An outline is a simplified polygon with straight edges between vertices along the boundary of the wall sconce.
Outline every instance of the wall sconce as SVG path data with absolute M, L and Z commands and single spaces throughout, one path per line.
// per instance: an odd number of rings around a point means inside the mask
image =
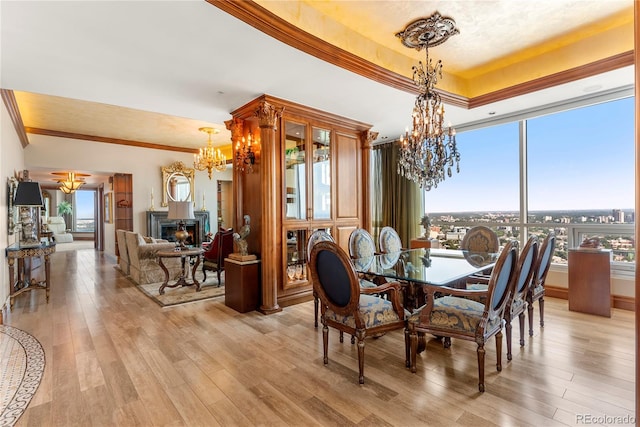
M 235 149 L 236 165 L 236 169 L 241 172 L 252 172 L 252 168 L 255 163 L 256 156 L 254 147 L 255 147 L 260 143 L 258 138 L 253 139 L 251 134 L 249 134 L 246 140 L 243 136 L 241 141 L 237 141 Z

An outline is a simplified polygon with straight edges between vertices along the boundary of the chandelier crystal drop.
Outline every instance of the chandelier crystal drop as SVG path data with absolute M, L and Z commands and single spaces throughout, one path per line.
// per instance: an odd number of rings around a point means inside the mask
M 431 17 L 413 22 L 403 32 L 396 34 L 406 46 L 420 50 L 424 49 L 426 53 L 426 60 L 424 64 L 420 61 L 418 66 L 413 66 L 413 80 L 418 88 L 419 93 L 415 101 L 412 116 L 412 128 L 400 137 L 400 149 L 398 167 L 399 174 L 417 183 L 426 191 L 434 188 L 447 177 L 451 177 L 453 166 L 459 172 L 460 154 L 456 145 L 455 131 L 451 125 L 444 126 L 444 108 L 440 95 L 435 89 L 438 79 L 442 77 L 442 64 L 440 60 L 434 65 L 429 56 L 428 48 L 442 43 L 450 36 L 458 33 L 454 21 L 448 18 L 443 18 L 436 12 Z
M 226 158 L 219 149 L 215 150 L 212 145 L 211 136 L 214 133 L 219 133 L 220 130 L 209 127 L 203 127 L 198 130 L 208 134 L 208 140 L 207 147 L 201 148 L 199 149 L 199 153 L 194 155 L 194 168 L 200 171 L 207 170 L 209 179 L 211 180 L 213 170 L 222 171 L 226 169 Z

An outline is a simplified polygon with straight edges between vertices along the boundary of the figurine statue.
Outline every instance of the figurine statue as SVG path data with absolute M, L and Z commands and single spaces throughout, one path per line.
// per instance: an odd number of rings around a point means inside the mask
M 421 217 L 420 225 L 421 225 L 425 228 L 424 238 L 427 239 L 430 237 L 430 230 L 431 222 L 429 217 L 428 214 L 424 214 L 422 218 Z
M 236 245 L 237 250 L 240 254 L 240 255 L 244 256 L 248 255 L 248 244 L 246 238 L 250 232 L 250 215 L 244 215 L 244 225 L 240 228 L 239 232 L 233 234 L 234 241 Z

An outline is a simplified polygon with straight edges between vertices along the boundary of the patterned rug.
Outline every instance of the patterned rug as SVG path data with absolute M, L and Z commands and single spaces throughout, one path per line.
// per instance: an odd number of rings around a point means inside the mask
M 36 338 L 22 330 L 5 325 L 0 325 L 0 426 L 13 426 L 24 412 L 38 388 L 42 378 L 45 366 L 45 356 L 42 346 Z
M 136 285 L 136 287 L 162 307 L 172 306 L 182 304 L 206 300 L 224 296 L 225 292 L 224 279 L 224 272 L 222 275 L 222 284 L 218 287 L 217 277 L 215 273 L 208 273 L 207 281 L 203 283 L 202 278 L 202 274 L 199 270 L 195 277 L 200 281 L 201 289 L 198 293 L 194 286 L 182 286 L 173 288 L 165 287 L 163 295 L 159 295 L 158 291 L 162 282 L 143 285 Z M 170 285 L 176 281 L 170 281 Z

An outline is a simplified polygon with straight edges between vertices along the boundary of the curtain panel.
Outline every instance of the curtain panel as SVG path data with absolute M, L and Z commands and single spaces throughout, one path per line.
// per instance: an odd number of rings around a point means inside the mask
M 398 166 L 399 148 L 397 143 L 387 143 L 374 146 L 372 152 L 371 182 L 372 186 L 372 233 L 377 243 L 380 230 L 385 226 L 391 226 L 398 232 L 404 247 L 409 247 L 410 240 L 421 235 L 420 222 L 424 210 L 423 205 L 423 192 L 419 185 L 398 174 Z

